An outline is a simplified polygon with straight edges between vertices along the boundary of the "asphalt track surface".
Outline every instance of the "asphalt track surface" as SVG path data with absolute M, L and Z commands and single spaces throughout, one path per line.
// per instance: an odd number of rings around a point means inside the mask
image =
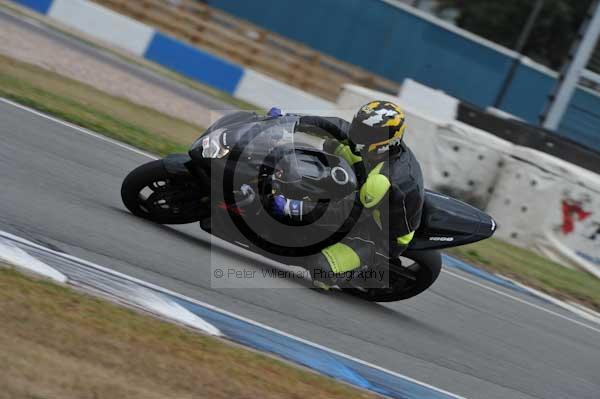
M 121 204 L 119 192 L 122 179 L 133 168 L 149 160 L 147 156 L 4 102 L 0 102 L 0 229 L 111 268 L 189 296 L 457 394 L 473 398 L 600 398 L 600 328 L 552 306 L 456 272 L 444 272 L 431 290 L 408 301 L 389 304 L 368 303 L 340 293 L 324 293 L 304 288 L 290 289 L 211 289 L 210 261 L 225 265 L 243 263 L 257 268 L 257 261 L 249 261 L 244 252 L 219 241 L 213 241 L 195 225 L 172 227 L 156 225 L 130 215 Z

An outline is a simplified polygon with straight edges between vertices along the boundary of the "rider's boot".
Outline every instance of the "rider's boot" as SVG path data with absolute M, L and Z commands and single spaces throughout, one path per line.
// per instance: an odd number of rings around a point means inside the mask
M 330 291 L 332 288 L 333 287 L 321 281 L 317 280 L 313 280 L 312 283 L 314 288 L 319 290 L 326 291 Z

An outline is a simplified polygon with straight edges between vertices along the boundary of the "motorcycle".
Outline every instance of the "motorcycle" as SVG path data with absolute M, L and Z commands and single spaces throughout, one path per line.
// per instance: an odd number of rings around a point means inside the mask
M 357 170 L 342 158 L 324 150 L 324 142 L 329 139 L 325 132 L 311 126 L 303 126 L 298 115 L 262 116 L 247 112 L 236 112 L 220 119 L 195 141 L 187 154 L 175 154 L 142 165 L 130 172 L 123 181 L 121 194 L 124 205 L 135 215 L 159 224 L 183 224 L 199 222 L 202 229 L 212 235 L 273 260 L 287 264 L 302 265 L 297 259 L 317 253 L 327 246 L 343 240 L 361 218 L 369 217 L 356 199 L 360 184 L 358 176 L 364 176 L 364 171 Z M 426 190 L 421 225 L 399 263 L 384 259 L 389 271 L 386 284 L 381 286 L 362 286 L 356 282 L 343 286 L 341 290 L 369 301 L 380 302 L 398 301 L 416 296 L 430 287 L 438 277 L 442 268 L 441 249 L 469 244 L 491 237 L 496 229 L 496 223 L 489 215 L 465 203 L 445 195 Z M 314 204 L 303 219 L 296 217 L 293 221 L 276 217 L 270 211 L 273 198 L 278 195 L 303 200 L 294 204 Z M 346 203 L 347 217 L 342 221 L 328 219 L 328 212 Z

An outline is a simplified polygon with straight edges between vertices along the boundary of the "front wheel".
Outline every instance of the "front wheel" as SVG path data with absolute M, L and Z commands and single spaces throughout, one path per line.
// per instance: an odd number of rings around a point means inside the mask
M 203 190 L 192 176 L 175 175 L 168 173 L 163 164 L 162 160 L 155 160 L 140 166 L 129 173 L 122 183 L 121 194 L 122 200 L 127 209 L 137 216 L 162 224 L 185 224 L 199 221 L 210 212 L 206 203 L 207 194 L 203 195 Z
M 415 262 L 401 271 L 394 269 L 400 266 L 390 265 L 389 284 L 389 288 L 377 288 L 363 289 L 353 288 L 344 290 L 350 294 L 372 302 L 392 302 L 407 299 L 418 295 L 430 287 L 437 279 L 441 271 L 442 263 L 441 255 L 439 251 L 431 250 L 425 251 L 408 251 L 402 256 L 410 259 Z M 407 279 L 406 276 L 411 276 L 411 279 Z

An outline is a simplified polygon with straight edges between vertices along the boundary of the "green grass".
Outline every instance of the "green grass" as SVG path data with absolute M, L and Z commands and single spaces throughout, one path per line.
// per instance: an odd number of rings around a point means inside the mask
M 501 274 L 552 295 L 563 299 L 575 301 L 600 311 L 600 280 L 585 271 L 570 269 L 527 250 L 515 246 L 496 239 L 489 239 L 482 242 L 462 247 L 453 248 L 448 250 L 449 254 L 469 262 L 488 271 Z
M 202 132 L 203 128 L 134 103 L 122 98 L 109 95 L 90 86 L 61 76 L 47 70 L 0 55 L 0 95 L 25 105 L 111 137 L 159 155 L 164 155 L 169 153 L 186 151 L 188 146 Z
M 376 398 L 374 394 L 365 392 L 274 358 L 190 330 L 44 280 L 38 280 L 21 274 L 0 264 L 0 395 L 0 399 L 39 398 L 141 398 L 148 399 L 171 398 L 314 398 Z

